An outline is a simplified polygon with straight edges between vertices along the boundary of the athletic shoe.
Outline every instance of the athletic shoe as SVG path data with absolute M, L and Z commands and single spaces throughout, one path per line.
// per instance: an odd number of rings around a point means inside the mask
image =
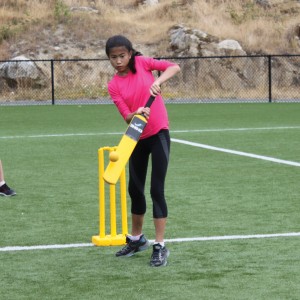
M 150 266 L 154 267 L 165 266 L 167 265 L 167 259 L 170 253 L 168 249 L 167 248 L 162 246 L 159 244 L 154 244 L 153 247 L 153 252 L 151 256 L 150 265 Z
M 5 184 L 1 186 L 0 189 L 0 196 L 12 196 L 16 195 L 16 192 L 8 187 L 7 184 Z
M 137 252 L 139 252 L 145 250 L 149 247 L 149 242 L 145 237 L 144 235 L 141 235 L 140 239 L 136 241 L 131 240 L 130 237 L 126 236 L 126 245 L 120 250 L 116 253 L 116 256 L 119 257 L 129 257 L 133 255 Z

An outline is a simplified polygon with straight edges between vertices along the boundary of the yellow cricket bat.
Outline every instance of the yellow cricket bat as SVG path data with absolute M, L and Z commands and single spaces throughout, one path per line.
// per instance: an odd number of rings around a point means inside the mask
M 110 184 L 116 184 L 120 176 L 122 171 L 126 165 L 141 135 L 142 134 L 147 123 L 145 116 L 141 115 L 135 115 L 128 126 L 126 131 L 117 147 L 116 151 L 110 154 L 110 161 L 103 175 L 103 179 Z M 150 97 L 145 106 L 146 107 L 150 107 L 155 99 L 154 95 Z

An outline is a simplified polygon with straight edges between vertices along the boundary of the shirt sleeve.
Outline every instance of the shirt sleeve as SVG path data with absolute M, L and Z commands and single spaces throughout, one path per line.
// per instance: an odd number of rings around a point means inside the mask
M 120 94 L 116 86 L 112 80 L 108 85 L 108 91 L 114 103 L 122 116 L 125 121 L 127 116 L 131 112 L 129 108 Z
M 145 64 L 146 69 L 147 69 L 150 71 L 165 71 L 168 67 L 176 65 L 177 64 L 170 61 L 164 60 L 159 60 L 154 58 L 148 57 L 142 57 L 144 58 L 143 61 Z

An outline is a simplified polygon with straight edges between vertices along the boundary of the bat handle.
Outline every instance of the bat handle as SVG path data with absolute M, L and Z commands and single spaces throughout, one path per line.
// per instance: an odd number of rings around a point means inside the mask
M 145 107 L 150 107 L 154 101 L 155 100 L 155 96 L 153 96 L 151 95 L 146 104 Z

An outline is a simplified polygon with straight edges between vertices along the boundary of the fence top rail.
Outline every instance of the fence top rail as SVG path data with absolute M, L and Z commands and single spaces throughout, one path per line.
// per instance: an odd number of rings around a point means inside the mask
M 77 58 L 79 59 L 33 59 L 15 60 L 0 60 L 0 63 L 11 62 L 53 62 L 64 62 L 68 61 L 72 62 L 81 61 L 105 61 L 109 60 L 107 58 L 89 59 L 83 59 Z
M 300 57 L 300 54 L 287 54 L 275 55 L 271 54 L 269 55 L 248 55 L 226 56 L 186 56 L 182 57 L 170 56 L 154 57 L 157 59 L 174 59 L 178 60 L 193 59 L 213 59 L 240 58 L 257 58 L 261 57 L 265 58 L 280 57 Z M 82 59 L 77 58 L 79 59 L 39 59 L 17 60 L 0 60 L 0 63 L 13 62 L 30 62 L 28 61 L 35 62 L 67 62 L 88 61 L 108 61 L 108 58 Z
M 170 56 L 160 57 L 156 57 L 156 59 L 176 59 L 180 60 L 189 59 L 202 59 L 221 58 L 257 58 L 264 57 L 262 58 L 277 57 L 300 57 L 300 54 L 287 54 L 275 55 L 271 54 L 267 55 L 241 55 L 223 56 L 190 56 L 178 57 Z

